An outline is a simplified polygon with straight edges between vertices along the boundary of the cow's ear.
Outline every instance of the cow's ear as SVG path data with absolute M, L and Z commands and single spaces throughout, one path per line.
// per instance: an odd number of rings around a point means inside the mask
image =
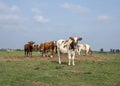
M 79 37 L 78 36 L 78 40 L 80 41 L 84 38 Z
M 74 38 L 73 37 L 69 37 L 69 39 L 74 40 Z

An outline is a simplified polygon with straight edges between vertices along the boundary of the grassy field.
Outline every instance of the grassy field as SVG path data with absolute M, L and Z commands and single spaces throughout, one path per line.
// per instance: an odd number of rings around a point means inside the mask
M 16 51 L 8 52 L 1 52 L 0 50 L 0 86 L 120 86 L 120 54 L 103 54 L 101 53 L 97 54 L 97 53 L 91 56 L 83 56 L 77 57 L 76 62 L 75 60 L 76 65 L 74 66 L 68 66 L 67 63 L 67 59 L 60 65 L 59 65 L 57 60 L 54 60 L 54 58 L 57 59 L 57 57 L 52 58 L 38 57 L 36 52 L 33 53 L 34 57 L 24 57 L 24 56 L 23 52 Z M 88 59 L 84 59 L 83 61 L 83 58 L 90 58 Z M 32 58 L 38 58 L 36 59 L 30 59 Z M 91 59 L 94 57 L 96 59 Z M 44 59 L 39 59 L 39 58 L 43 58 Z M 22 59 L 17 59 L 20 58 Z

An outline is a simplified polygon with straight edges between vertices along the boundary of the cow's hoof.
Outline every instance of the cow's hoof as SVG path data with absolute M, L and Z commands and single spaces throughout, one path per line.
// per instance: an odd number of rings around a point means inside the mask
M 72 64 L 68 63 L 68 67 L 69 66 Z
M 50 57 L 53 58 L 52 54 Z
M 61 64 L 61 62 L 58 63 Z
M 75 64 L 72 65 L 75 66 Z

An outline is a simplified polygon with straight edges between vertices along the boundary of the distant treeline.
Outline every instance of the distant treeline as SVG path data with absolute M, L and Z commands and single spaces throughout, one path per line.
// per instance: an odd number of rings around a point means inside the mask
M 7 48 L 9 49 L 1 48 L 0 51 L 23 51 L 23 49 L 11 49 Z
M 104 51 L 104 49 L 102 48 L 98 51 L 94 51 L 93 49 L 93 52 L 104 53 L 115 53 L 113 54 L 117 53 L 120 53 L 120 49 L 110 49 L 110 51 Z M 22 49 L 11 49 L 7 48 L 9 49 L 1 48 L 0 51 L 25 51 Z
M 106 53 L 104 52 L 111 53 L 115 53 L 113 54 L 117 53 L 120 53 L 120 49 L 110 49 L 110 51 L 104 51 L 104 49 L 102 47 L 99 52 L 103 52 Z
M 120 53 L 120 49 L 110 49 L 110 52 L 113 53 Z

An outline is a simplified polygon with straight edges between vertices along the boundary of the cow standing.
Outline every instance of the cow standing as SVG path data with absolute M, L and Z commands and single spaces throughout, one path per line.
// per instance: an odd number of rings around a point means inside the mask
M 46 42 L 36 45 L 34 45 L 34 49 L 40 52 L 41 52 L 42 56 L 49 56 L 48 53 L 50 52 L 50 57 L 53 57 L 54 52 L 56 52 L 56 41 L 49 41 L 51 42 Z
M 29 42 L 28 43 L 24 45 L 24 48 L 25 56 L 32 56 L 33 44 L 36 42 L 31 41 Z
M 55 41 L 51 41 L 49 42 L 45 42 L 43 46 L 43 52 L 44 50 L 43 54 L 47 56 L 48 56 L 48 52 L 50 52 L 50 57 L 53 57 L 55 46 L 56 46 Z
M 60 58 L 60 53 L 67 53 L 68 55 L 69 62 L 68 65 L 71 65 L 71 59 L 72 61 L 72 65 L 74 66 L 75 65 L 74 61 L 76 48 L 78 43 L 78 41 L 82 40 L 82 38 L 76 37 L 70 37 L 69 40 L 58 40 L 57 43 L 57 51 L 59 60 L 59 64 L 61 64 L 61 58 L 60 60 L 61 56 Z

